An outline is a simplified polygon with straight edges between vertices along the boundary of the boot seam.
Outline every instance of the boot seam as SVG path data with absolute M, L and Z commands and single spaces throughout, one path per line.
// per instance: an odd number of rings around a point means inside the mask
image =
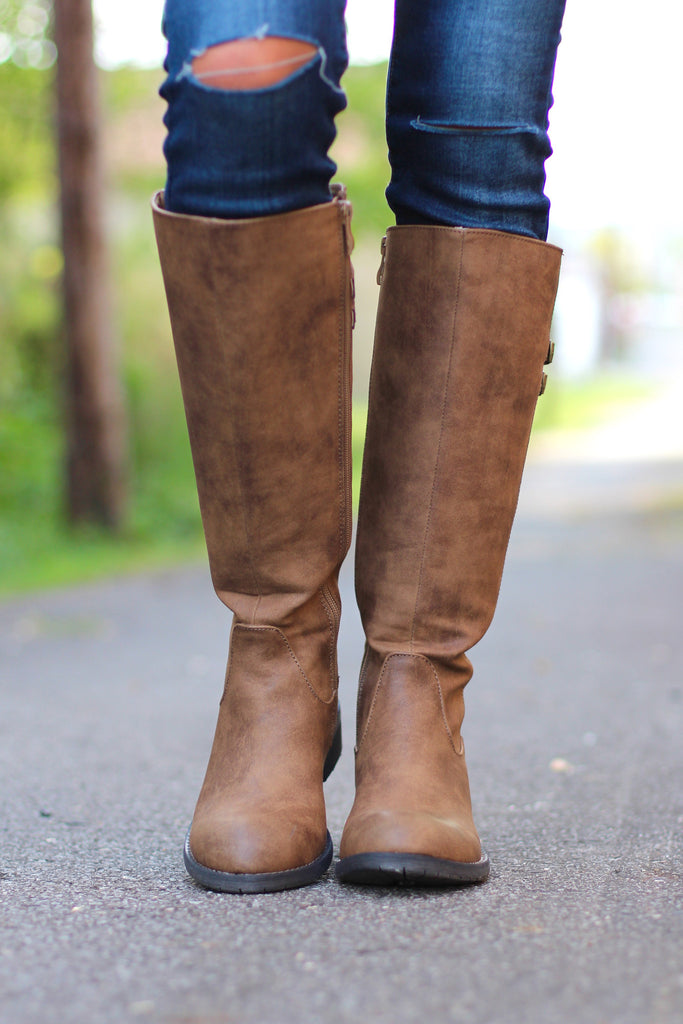
M 335 651 L 336 643 L 335 618 L 328 603 L 331 599 L 327 592 L 326 587 L 324 586 L 318 589 L 319 599 L 329 623 L 329 678 L 332 690 L 334 691 L 335 683 L 337 679 Z
M 367 734 L 374 712 L 379 693 L 389 661 L 398 658 L 409 658 L 413 660 L 425 662 L 432 672 L 439 697 L 439 702 L 443 721 L 450 745 L 456 757 L 464 756 L 464 743 L 460 735 L 460 750 L 456 749 L 453 734 L 447 719 L 443 692 L 438 674 L 431 660 L 426 655 L 399 652 L 389 655 L 384 659 L 362 735 L 356 744 L 355 753 L 359 752 Z
M 348 491 L 351 485 L 351 478 L 347 471 L 347 422 L 348 412 L 346 404 L 347 349 L 350 343 L 348 336 L 350 275 L 352 271 L 347 233 L 348 201 L 344 198 L 333 197 L 333 202 L 338 206 L 339 220 L 340 283 L 338 309 L 338 425 L 339 447 L 339 558 L 341 563 L 344 559 L 350 545 L 349 526 Z
M 365 739 L 372 719 L 378 696 L 383 680 L 387 664 L 390 659 L 396 657 L 396 655 L 388 655 L 384 660 L 375 688 L 362 735 L 359 738 L 356 747 L 356 753 L 358 753 Z
M 367 675 L 370 653 L 370 648 L 368 643 L 366 643 L 360 672 L 358 691 L 356 701 L 356 735 L 357 739 L 354 748 L 354 753 L 358 752 L 362 738 L 358 737 L 360 722 L 360 713 L 362 696 L 364 691 Z M 363 735 L 365 734 L 365 729 Z
M 345 531 L 344 482 L 344 440 L 343 436 L 344 424 L 343 398 L 344 394 L 343 371 L 344 373 L 343 360 L 345 329 L 345 269 L 344 264 L 346 256 L 343 235 L 343 213 L 340 207 L 339 233 L 341 254 L 340 285 L 338 312 L 338 361 L 339 369 L 338 392 L 338 425 L 339 447 L 339 529 L 338 552 L 341 558 L 343 551 Z
M 533 246 L 542 246 L 553 250 L 563 256 L 565 250 L 553 243 L 526 235 L 489 228 L 462 227 L 453 225 L 417 224 L 419 225 L 391 225 L 387 228 L 387 232 L 416 231 L 437 231 L 447 233 L 457 233 L 462 235 L 463 240 L 466 233 L 475 233 L 480 236 L 486 235 L 496 237 L 510 237 Z
M 232 639 L 234 631 L 237 625 L 233 618 L 231 625 L 229 637 L 228 656 L 224 678 L 224 683 L 219 704 L 219 708 L 224 702 L 228 686 L 232 664 Z
M 422 590 L 427 547 L 430 531 L 438 476 L 448 397 L 451 377 L 460 291 L 462 276 L 464 249 L 464 235 L 460 235 L 460 251 L 458 265 L 458 273 L 454 296 L 453 316 L 447 373 L 445 378 L 438 440 L 435 459 L 432 484 L 425 527 L 422 551 L 415 602 L 411 626 L 409 646 L 411 653 L 414 649 L 415 633 L 419 602 Z
M 434 676 L 439 696 L 442 716 L 445 728 L 447 732 L 452 749 L 457 757 L 464 755 L 464 743 L 461 735 L 459 736 L 460 742 L 460 749 L 456 751 L 453 734 L 447 719 L 443 692 L 438 674 L 431 660 L 425 656 L 413 655 L 413 657 L 421 657 L 426 661 Z
M 234 628 L 235 630 L 240 629 L 252 632 L 276 632 L 282 640 L 291 658 L 294 662 L 307 687 L 315 699 L 322 704 L 329 707 L 334 701 L 337 695 L 338 688 L 333 686 L 333 691 L 329 700 L 324 700 L 316 691 L 307 676 L 286 637 L 282 630 L 275 626 L 257 626 L 241 623 L 237 623 Z M 225 688 L 227 691 L 228 680 L 226 680 Z
M 372 407 L 376 381 L 377 349 L 376 343 L 377 337 L 377 323 L 379 319 L 379 303 L 382 299 L 383 292 L 386 288 L 384 281 L 384 273 L 380 281 L 378 272 L 379 292 L 377 321 L 375 327 L 375 339 L 373 347 L 368 385 L 368 410 Z M 365 447 L 365 443 L 362 457 L 358 512 L 358 524 L 362 521 L 365 502 L 365 493 L 368 486 L 368 473 Z M 354 582 L 357 595 L 359 588 L 358 583 L 361 571 L 356 550 L 354 572 Z M 382 261 L 380 271 L 385 267 L 385 252 L 386 234 L 383 239 L 382 252 Z
M 233 229 L 248 231 L 249 227 L 254 224 L 267 222 L 273 224 L 287 220 L 291 224 L 327 209 L 332 209 L 336 203 L 341 202 L 341 197 L 333 194 L 330 199 L 314 205 L 280 213 L 266 214 L 251 218 L 225 218 L 195 214 L 180 213 L 166 209 L 165 204 L 165 190 L 156 190 L 151 199 L 151 206 L 154 215 L 162 219 L 169 221 L 204 224 L 209 223 L 215 230 L 220 231 L 224 230 L 226 225 Z

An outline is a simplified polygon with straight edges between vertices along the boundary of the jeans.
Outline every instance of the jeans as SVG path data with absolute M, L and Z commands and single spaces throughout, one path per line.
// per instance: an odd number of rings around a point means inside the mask
M 549 203 L 544 193 L 545 161 L 552 151 L 548 135 L 548 112 L 552 103 L 551 88 L 565 0 L 396 0 L 395 27 L 387 87 L 387 137 L 392 174 L 386 196 L 399 224 L 434 224 L 495 229 L 543 239 L 547 238 Z M 340 82 L 347 63 L 344 21 L 345 0 L 166 0 L 163 28 L 168 41 L 167 76 L 160 93 L 167 100 L 165 153 L 168 167 L 165 204 L 171 211 L 229 218 L 263 216 L 313 205 L 330 200 L 330 181 L 336 169 L 328 152 L 335 135 L 334 118 L 346 105 Z M 216 89 L 199 81 L 192 73 L 192 58 L 214 44 L 258 35 L 284 36 L 313 43 L 317 52 L 308 64 L 274 86 L 248 91 Z

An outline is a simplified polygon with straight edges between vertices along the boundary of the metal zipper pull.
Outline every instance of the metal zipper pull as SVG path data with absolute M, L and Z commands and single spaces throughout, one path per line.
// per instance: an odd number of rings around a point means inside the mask
M 381 285 L 383 280 L 385 264 L 386 255 L 386 251 L 387 237 L 383 236 L 381 243 L 381 261 L 380 266 L 377 273 L 377 284 Z
M 355 279 L 353 266 L 349 258 L 348 262 L 349 268 L 350 296 L 351 308 L 351 328 L 354 329 L 356 325 L 356 306 L 355 299 L 356 295 L 355 284 Z
M 343 193 L 337 192 L 337 198 L 340 204 L 343 226 L 344 249 L 347 263 L 347 273 L 349 285 L 350 301 L 351 329 L 355 329 L 356 319 L 355 296 L 355 282 L 353 265 L 351 259 L 351 254 L 353 251 L 355 243 L 353 236 L 351 227 L 352 205 L 345 197 L 346 193 L 344 188 Z
M 344 242 L 346 254 L 349 258 L 353 251 L 355 243 L 351 228 L 352 206 L 348 200 L 343 200 L 341 203 L 344 235 Z

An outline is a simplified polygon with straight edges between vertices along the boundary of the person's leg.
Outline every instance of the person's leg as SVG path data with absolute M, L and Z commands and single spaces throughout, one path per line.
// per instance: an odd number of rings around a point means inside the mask
M 168 167 L 165 196 L 166 208 L 175 212 L 229 218 L 262 216 L 320 204 L 330 199 L 329 183 L 336 167 L 327 154 L 335 134 L 334 117 L 347 103 L 339 82 L 348 62 L 343 17 L 346 0 L 265 0 L 166 0 L 163 28 L 168 40 L 167 77 L 160 90 L 169 105 L 165 117 L 168 133 L 164 148 Z
M 544 162 L 552 151 L 547 133 L 553 75 L 565 0 L 396 0 L 396 21 L 387 94 L 387 128 L 392 174 L 386 196 L 399 224 L 438 224 L 501 230 L 546 240 L 549 204 L 544 194 Z
M 154 197 L 154 219 L 176 350 L 212 578 L 218 596 L 234 613 L 226 678 L 213 747 L 184 852 L 189 873 L 204 886 L 234 892 L 279 890 L 313 882 L 329 865 L 333 850 L 326 826 L 322 783 L 339 756 L 336 641 L 341 607 L 336 575 L 350 543 L 350 346 L 352 307 L 350 208 L 340 189 L 329 190 L 326 147 L 332 128 L 330 101 L 341 96 L 324 77 L 335 66 L 325 45 L 323 28 L 329 21 L 343 41 L 343 4 L 326 0 L 260 3 L 168 1 L 165 24 L 169 39 L 169 77 L 163 91 L 169 101 L 169 192 Z M 304 97 L 310 121 L 300 125 L 294 96 Z M 306 144 L 300 153 L 292 143 L 301 137 Z M 340 74 L 345 58 L 339 53 L 336 70 Z
M 551 0 L 399 0 L 389 88 L 389 135 L 393 173 L 388 195 L 399 221 L 386 237 L 371 382 L 356 550 L 356 590 L 367 642 L 359 690 L 355 802 L 343 833 L 337 875 L 345 881 L 384 884 L 462 884 L 485 881 L 490 869 L 473 821 L 461 729 L 464 712 L 463 691 L 473 670 L 465 653 L 484 635 L 494 613 L 537 396 L 542 387 L 561 252 L 544 242 L 548 207 L 543 192 L 543 161 L 550 149 L 545 132 L 562 3 Z

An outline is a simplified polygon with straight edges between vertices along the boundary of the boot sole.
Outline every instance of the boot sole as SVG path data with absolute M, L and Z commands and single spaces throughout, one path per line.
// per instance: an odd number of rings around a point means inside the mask
M 194 858 L 190 848 L 190 830 L 188 830 L 184 848 L 184 861 L 187 872 L 196 881 L 204 887 L 214 891 L 241 894 L 279 891 L 306 886 L 316 881 L 328 870 L 333 858 L 333 843 L 328 831 L 326 835 L 326 843 L 323 851 L 316 859 L 305 865 L 295 868 L 277 872 L 261 873 L 237 873 L 223 872 L 205 867 Z M 323 782 L 327 779 L 338 762 L 342 748 L 341 716 L 338 710 L 334 737 L 324 763 L 323 774 Z
M 459 862 L 418 854 L 388 853 L 373 852 L 353 855 L 342 859 L 335 865 L 335 876 L 339 881 L 350 884 L 386 887 L 448 887 L 481 884 L 489 878 L 490 862 L 485 853 L 477 863 Z

